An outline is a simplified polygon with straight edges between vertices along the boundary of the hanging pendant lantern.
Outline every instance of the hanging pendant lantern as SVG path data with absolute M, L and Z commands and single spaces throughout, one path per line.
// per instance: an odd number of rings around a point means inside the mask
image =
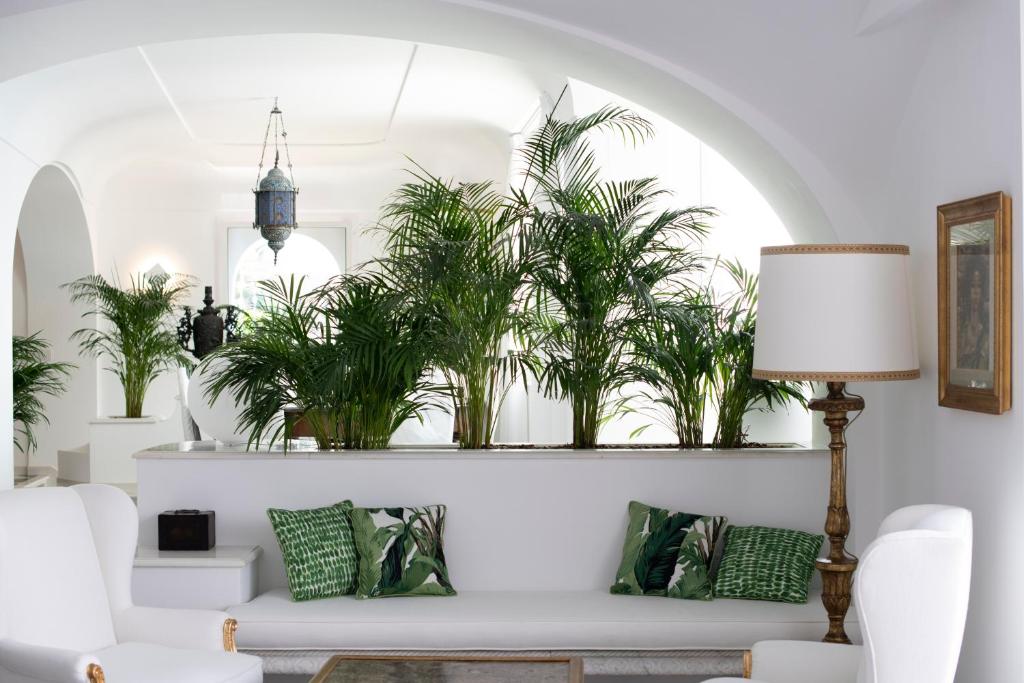
M 269 117 L 257 174 L 257 187 L 253 190 L 255 197 L 255 218 L 253 226 L 267 242 L 274 253 L 274 262 L 276 265 L 278 253 L 296 226 L 296 196 L 299 189 L 295 187 L 292 171 L 292 165 L 287 144 L 287 133 L 284 126 L 282 113 L 275 97 L 275 103 Z M 261 180 L 261 175 L 271 127 L 274 131 L 274 165 Z M 284 148 L 288 172 L 287 176 L 279 166 L 280 158 L 279 142 Z

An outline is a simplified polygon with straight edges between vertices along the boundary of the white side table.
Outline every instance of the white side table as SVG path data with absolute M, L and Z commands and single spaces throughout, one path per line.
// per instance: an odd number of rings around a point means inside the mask
M 217 546 L 209 551 L 160 551 L 151 547 L 139 547 L 135 558 L 132 585 L 134 601 L 136 605 L 158 607 L 213 609 L 220 610 L 252 600 L 258 589 L 257 560 L 263 551 L 260 546 Z

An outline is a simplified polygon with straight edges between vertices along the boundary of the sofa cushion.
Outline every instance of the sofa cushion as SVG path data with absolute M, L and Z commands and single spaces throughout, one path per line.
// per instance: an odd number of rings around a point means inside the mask
M 455 591 L 449 579 L 443 546 L 446 507 L 442 504 L 421 507 L 354 508 L 350 514 L 359 560 L 359 568 L 356 595 L 360 598 L 371 598 L 408 595 L 441 596 L 455 595 Z
M 333 506 L 312 509 L 292 510 L 269 508 L 267 513 L 281 549 L 286 568 L 289 587 L 294 600 L 308 600 L 354 593 L 356 583 L 357 563 L 355 544 L 349 514 L 352 507 L 351 501 L 346 500 Z
M 628 524 L 619 568 L 610 592 L 617 594 L 670 596 L 676 598 L 710 600 L 714 596 L 710 576 L 710 566 L 719 535 L 726 522 L 726 517 L 706 516 L 662 509 L 631 500 L 628 506 Z
M 122 643 L 94 653 L 103 669 L 105 679 L 111 683 L 129 682 L 138 683 L 223 683 L 262 683 L 262 663 L 259 658 L 243 654 L 198 650 L 184 650 L 140 643 Z
M 824 536 L 795 530 L 751 526 L 747 527 L 731 527 L 726 534 L 722 560 L 715 582 L 715 594 L 721 597 L 799 603 L 808 602 L 808 588 L 814 574 L 816 558 L 824 540 Z
M 741 649 L 751 647 L 754 642 L 767 639 L 818 640 L 827 631 L 827 618 L 819 599 L 805 605 L 722 599 L 711 602 L 614 595 L 604 591 L 554 592 L 467 592 L 442 600 L 398 597 L 384 601 L 361 601 L 349 596 L 304 603 L 291 602 L 286 589 L 274 589 L 247 603 L 227 610 L 239 621 L 238 647 L 254 650 L 360 650 L 420 649 L 425 650 L 545 650 L 554 649 L 619 650 Z M 856 635 L 855 616 L 850 614 L 848 630 Z

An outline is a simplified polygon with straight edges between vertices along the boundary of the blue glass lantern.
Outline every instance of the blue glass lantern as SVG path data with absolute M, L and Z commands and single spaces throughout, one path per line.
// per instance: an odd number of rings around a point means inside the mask
M 273 251 L 275 265 L 278 253 L 297 225 L 296 218 L 296 196 L 298 192 L 292 177 L 292 166 L 287 145 L 287 134 L 284 128 L 283 117 L 275 98 L 275 104 L 270 113 L 257 175 L 258 185 L 253 191 L 255 196 L 255 218 L 253 226 Z M 260 179 L 271 126 L 274 128 L 275 156 L 274 166 L 268 172 L 266 176 Z M 279 166 L 280 157 L 279 140 L 283 141 L 288 169 L 287 177 Z

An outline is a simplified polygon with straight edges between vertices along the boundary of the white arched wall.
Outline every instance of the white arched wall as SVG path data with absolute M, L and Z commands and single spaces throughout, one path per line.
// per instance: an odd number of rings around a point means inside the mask
M 88 442 L 88 423 L 96 417 L 97 383 L 96 360 L 79 356 L 77 345 L 69 340 L 75 329 L 91 324 L 93 320 L 81 318 L 83 310 L 71 304 L 61 285 L 74 279 L 94 273 L 93 252 L 86 217 L 76 184 L 68 170 L 50 163 L 37 172 L 27 190 L 18 220 L 17 233 L 24 261 L 26 300 L 25 323 L 28 334 L 39 332 L 51 345 L 51 360 L 75 363 L 79 367 L 72 373 L 64 396 L 42 398 L 51 425 L 42 424 L 36 430 L 38 446 L 31 456 L 32 465 L 57 465 L 57 450 L 73 448 Z
M 635 48 L 522 13 L 496 13 L 497 6 L 423 0 L 394 0 L 384 3 L 368 3 L 351 0 L 296 0 L 284 14 L 274 0 L 222 0 L 216 3 L 188 0 L 172 4 L 109 0 L 82 0 L 7 18 L 12 29 L 0 46 L 0 81 L 55 64 L 116 49 L 151 43 L 206 37 L 282 33 L 337 33 L 401 39 L 476 50 L 546 67 L 552 67 L 647 105 L 694 134 L 726 156 L 767 198 L 798 241 L 834 241 L 833 222 L 837 213 L 844 223 L 856 219 L 858 213 L 828 179 L 828 173 L 793 139 L 784 140 L 778 131 L 760 132 L 706 94 L 714 85 L 699 76 Z M 812 188 L 779 151 L 764 136 L 778 136 L 790 157 L 814 166 L 816 187 Z M 825 212 L 819 200 L 836 205 Z
M 45 67 L 121 48 L 175 40 L 245 34 L 336 32 L 428 42 L 491 53 L 558 69 L 644 104 L 706 141 L 731 161 L 768 200 L 798 242 L 835 241 L 833 225 L 858 226 L 862 223 L 857 211 L 813 156 L 764 120 L 760 132 L 699 89 L 711 85 L 680 67 L 638 50 L 529 16 L 502 14 L 462 4 L 424 0 L 395 0 L 385 3 L 367 3 L 348 0 L 295 0 L 284 13 L 274 0 L 183 0 L 177 3 L 148 3 L 129 0 L 81 0 L 2 18 L 0 48 L 0 82 Z M 9 269 L 21 199 L 40 163 L 0 138 L 0 160 L 8 173 L 0 193 L 0 268 Z M 12 452 L 0 445 L 0 488 L 10 485 Z M 10 335 L 10 302 L 0 301 L 0 334 Z M 0 410 L 10 410 L 10 378 L 0 379 Z M 815 185 L 811 186 L 794 169 L 794 162 L 805 166 Z M 9 362 L 9 343 L 0 350 L 0 364 Z M 60 156 L 59 144 L 54 141 L 46 156 Z M 10 272 L 0 269 L 0 278 L 10 278 Z M 774 145 L 787 149 L 785 158 Z M 12 442 L 0 432 L 4 445 Z

